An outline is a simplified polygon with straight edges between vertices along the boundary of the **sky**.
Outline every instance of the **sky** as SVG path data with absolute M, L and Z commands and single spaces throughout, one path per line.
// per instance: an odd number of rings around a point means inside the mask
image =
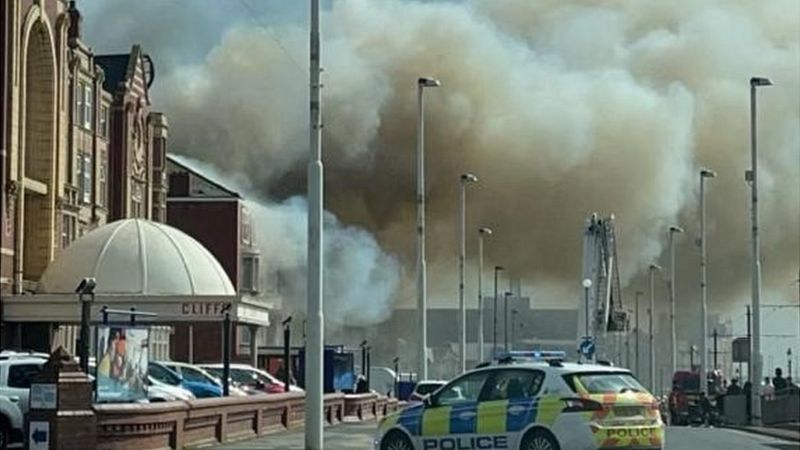
M 677 240 L 677 302 L 681 335 L 697 337 L 694 316 L 699 310 L 698 171 L 710 166 L 720 175 L 708 184 L 709 307 L 712 313 L 737 318 L 750 296 L 748 187 L 742 176 L 749 165 L 749 77 L 770 76 L 777 85 L 759 90 L 760 201 L 765 304 L 798 303 L 800 257 L 800 3 L 792 0 L 747 1 L 569 0 L 478 0 L 425 2 L 406 0 L 323 0 L 323 103 L 327 209 L 333 224 L 342 230 L 339 257 L 331 259 L 329 305 L 364 324 L 384 321 L 393 308 L 414 305 L 414 207 L 415 79 L 421 75 L 436 76 L 444 86 L 426 94 L 429 296 L 434 307 L 457 305 L 457 182 L 461 172 L 473 171 L 481 180 L 468 191 L 468 230 L 490 225 L 496 233 L 487 244 L 487 267 L 498 263 L 523 280 L 526 291 L 539 307 L 575 307 L 580 297 L 581 239 L 585 218 L 593 212 L 616 215 L 622 286 L 629 306 L 634 291 L 646 289 L 646 268 L 652 261 L 667 267 L 667 227 L 678 223 L 688 231 Z M 284 216 L 284 230 L 303 224 L 304 166 L 308 143 L 307 82 L 307 2 L 282 0 L 79 0 L 85 19 L 85 39 L 99 53 L 126 51 L 134 41 L 155 59 L 154 105 L 170 117 L 170 151 L 204 164 L 225 179 L 246 181 L 245 191 L 263 209 L 266 222 Z M 303 236 L 274 240 L 273 225 L 264 224 L 264 252 L 278 256 L 273 264 L 296 275 L 295 305 L 302 308 Z M 797 318 L 765 311 L 765 327 L 797 334 Z M 468 241 L 468 299 L 477 298 L 474 281 L 477 232 Z M 785 342 L 768 344 L 776 356 Z M 659 298 L 666 299 L 664 285 L 659 283 Z

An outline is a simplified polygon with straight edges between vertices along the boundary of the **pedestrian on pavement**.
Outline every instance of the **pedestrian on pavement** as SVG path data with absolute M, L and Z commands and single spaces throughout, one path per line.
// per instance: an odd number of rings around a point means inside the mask
M 773 380 L 774 391 L 776 395 L 782 395 L 788 386 L 786 380 L 782 376 L 782 369 L 779 367 L 775 369 L 775 376 Z
M 744 385 L 743 389 L 743 393 L 746 397 L 746 408 L 747 422 L 750 423 L 752 415 L 752 383 L 748 380 Z
M 771 383 L 769 377 L 765 377 L 764 382 L 761 387 L 761 396 L 767 400 L 773 400 L 775 396 L 775 389 Z
M 741 395 L 742 393 L 741 387 L 738 384 L 738 379 L 734 378 L 729 385 L 726 390 L 726 395 Z

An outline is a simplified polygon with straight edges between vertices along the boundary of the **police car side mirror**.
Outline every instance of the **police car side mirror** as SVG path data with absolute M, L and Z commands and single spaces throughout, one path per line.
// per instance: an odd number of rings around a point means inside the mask
M 434 402 L 431 396 L 429 395 L 427 396 L 426 396 L 422 399 L 423 403 L 426 408 L 434 406 Z

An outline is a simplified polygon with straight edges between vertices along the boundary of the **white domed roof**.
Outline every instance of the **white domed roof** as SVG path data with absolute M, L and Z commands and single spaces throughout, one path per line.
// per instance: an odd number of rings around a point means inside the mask
M 96 277 L 96 294 L 103 294 L 197 296 L 224 296 L 235 295 L 235 289 L 221 265 L 204 246 L 182 231 L 164 224 L 140 219 L 124 219 L 104 225 L 86 234 L 66 248 L 48 267 L 39 282 L 37 293 L 73 293 L 81 280 L 86 277 Z

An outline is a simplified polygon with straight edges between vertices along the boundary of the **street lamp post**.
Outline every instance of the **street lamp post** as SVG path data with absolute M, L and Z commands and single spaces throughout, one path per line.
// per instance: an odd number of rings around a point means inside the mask
M 671 344 L 671 374 L 675 373 L 677 369 L 677 340 L 676 333 L 675 302 L 676 304 L 675 294 L 676 290 L 675 285 L 675 259 L 674 236 L 677 233 L 683 233 L 684 229 L 679 226 L 670 226 L 669 231 L 670 265 L 670 281 L 669 285 L 670 303 L 670 318 L 671 336 L 670 340 Z
M 516 337 L 516 318 L 518 314 L 518 310 L 516 309 L 512 309 L 511 314 L 512 314 L 511 325 L 511 338 L 510 349 L 513 350 L 515 345 Z M 791 370 L 789 373 L 791 374 Z
M 655 264 L 650 264 L 649 269 L 649 297 L 648 320 L 649 350 L 649 378 L 652 392 L 656 392 L 656 362 L 654 340 L 654 322 L 653 317 L 655 313 L 654 311 L 655 301 L 655 272 L 661 271 L 661 267 Z
M 582 281 L 582 285 L 584 289 L 585 323 L 585 332 L 584 336 L 589 337 L 590 333 L 590 297 L 589 293 L 592 286 L 592 279 L 587 278 Z
M 96 286 L 96 282 L 95 278 L 83 278 L 77 287 L 75 292 L 78 296 L 81 307 L 80 339 L 79 358 L 79 362 L 81 369 L 85 374 L 89 374 L 90 334 L 90 326 L 91 306 L 94 302 L 94 291 Z
M 498 348 L 497 341 L 497 320 L 498 298 L 498 273 L 504 269 L 500 266 L 494 266 L 494 287 L 493 310 L 493 353 L 492 358 L 496 357 Z
M 418 320 L 420 329 L 419 337 L 418 360 L 419 379 L 428 379 L 427 353 L 427 305 L 426 282 L 425 235 L 425 193 L 424 148 L 424 88 L 429 87 L 437 87 L 441 85 L 437 79 L 421 77 L 417 83 L 418 113 L 417 156 L 417 263 L 416 267 L 417 279 Z
M 508 353 L 509 349 L 508 320 L 508 305 L 509 299 L 513 297 L 513 292 L 507 291 L 504 295 L 504 311 L 503 309 L 504 316 L 503 320 L 504 332 L 504 349 L 505 353 Z
M 477 177 L 469 172 L 461 175 L 459 180 L 460 192 L 460 206 L 459 229 L 460 241 L 459 264 L 459 303 L 460 325 L 459 358 L 461 372 L 466 371 L 466 319 L 465 290 L 466 228 L 466 187 L 467 183 L 478 181 Z
M 478 288 L 478 359 L 480 362 L 484 362 L 484 350 L 485 346 L 484 329 L 484 306 L 483 302 L 484 298 L 482 288 L 484 257 L 484 236 L 492 236 L 492 229 L 485 227 L 479 229 L 479 265 Z
M 634 334 L 635 342 L 634 346 L 635 350 L 635 359 L 634 357 L 635 365 L 635 370 L 638 377 L 641 377 L 640 366 L 640 322 L 639 318 L 640 312 L 639 313 L 640 297 L 645 294 L 641 291 L 635 291 L 635 330 Z
M 323 187 L 321 93 L 321 58 L 319 0 L 311 0 L 310 23 L 310 45 L 309 49 L 310 61 L 309 71 L 310 79 L 310 122 L 309 159 L 307 169 L 308 223 L 307 260 L 307 301 L 308 331 L 306 357 L 305 446 L 307 450 L 321 450 L 323 446 L 323 358 L 324 336 L 323 287 L 323 227 L 322 223 L 323 205 Z
M 754 363 L 749 365 L 750 377 L 755 383 L 761 379 L 762 369 L 760 337 L 761 339 L 760 306 L 761 276 L 760 257 L 760 242 L 758 226 L 757 153 L 757 118 L 756 95 L 757 87 L 773 85 L 771 79 L 760 77 L 752 77 L 750 81 L 751 133 L 751 168 L 746 177 L 750 182 L 751 188 L 752 251 L 752 297 L 753 319 L 753 337 L 751 341 L 751 359 Z M 761 425 L 761 406 L 758 389 L 753 388 L 752 393 L 752 425 Z
M 708 394 L 708 385 L 703 381 L 708 371 L 708 350 L 707 343 L 708 337 L 707 294 L 707 256 L 706 233 L 706 213 L 705 190 L 705 179 L 716 177 L 716 173 L 712 170 L 703 168 L 700 172 L 700 226 L 701 230 L 700 235 L 701 257 L 700 261 L 701 271 L 701 341 L 700 350 L 701 354 L 700 361 L 701 385 L 701 392 Z

